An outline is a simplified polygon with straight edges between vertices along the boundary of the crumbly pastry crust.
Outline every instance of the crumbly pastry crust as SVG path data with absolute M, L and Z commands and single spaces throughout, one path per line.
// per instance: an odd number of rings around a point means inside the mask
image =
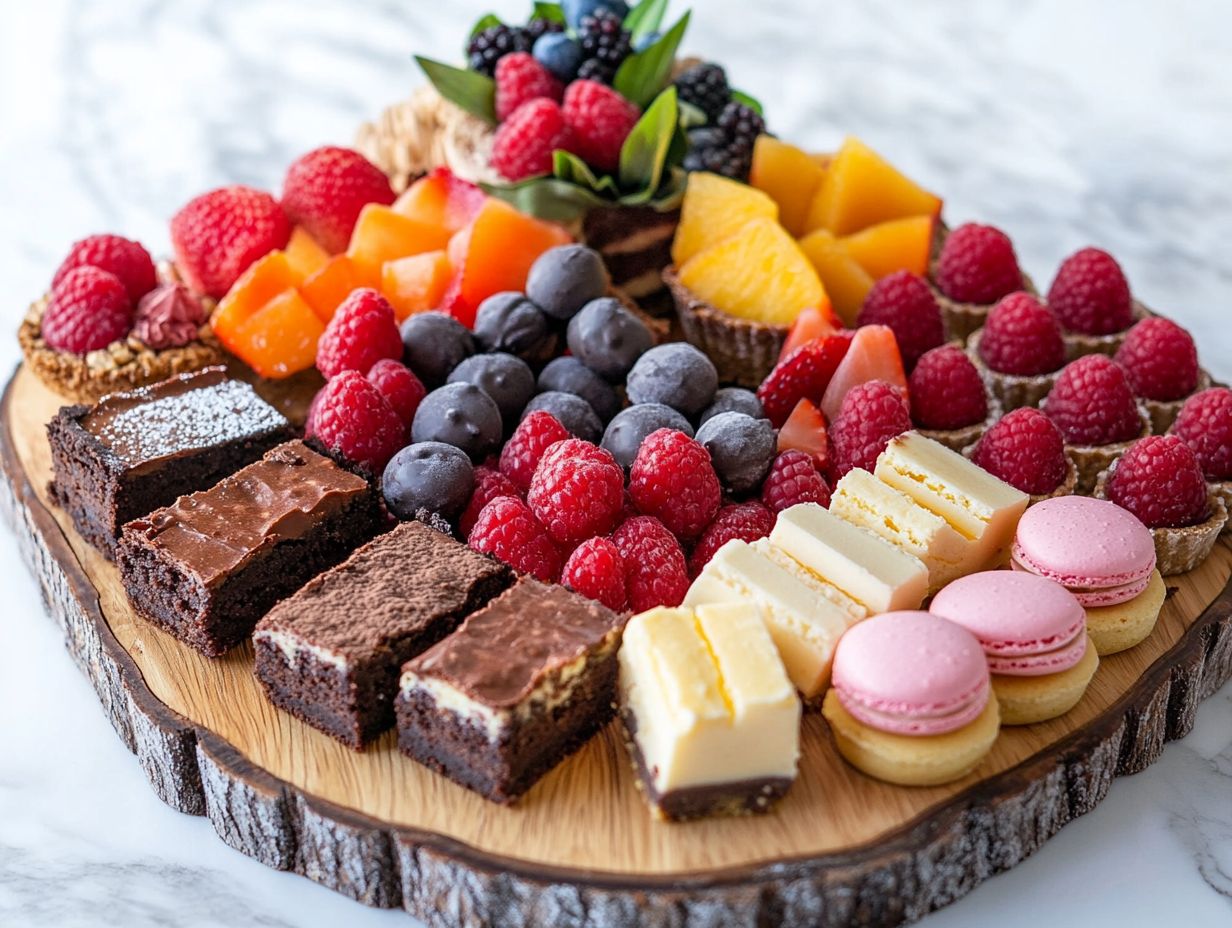
M 992 370 L 982 359 L 979 352 L 979 345 L 983 329 L 982 325 L 966 338 L 966 351 L 994 397 L 999 401 L 1006 413 L 1025 406 L 1038 406 L 1052 389 L 1060 371 L 1036 375 L 1015 375 Z
M 1157 568 L 1152 574 L 1145 591 L 1128 601 L 1107 606 L 1086 608 L 1088 634 L 1098 654 L 1104 656 L 1121 652 L 1137 645 L 1149 637 L 1157 622 L 1167 591 L 1160 572 Z
M 943 430 L 916 429 L 924 436 L 938 442 L 951 450 L 962 453 L 971 448 L 981 439 L 987 430 L 1003 417 L 1004 411 L 996 396 L 992 394 L 985 381 L 985 389 L 988 406 L 988 414 L 985 420 L 962 428 Z
M 1195 525 L 1170 528 L 1150 528 L 1156 551 L 1156 566 L 1163 577 L 1172 576 L 1188 572 L 1203 563 L 1210 554 L 1216 542 L 1229 520 L 1229 510 L 1222 495 L 1213 488 L 1208 493 L 1208 516 L 1204 521 Z M 1112 469 L 1112 465 L 1099 473 L 1093 493 L 1096 498 L 1108 499 L 1107 485 Z
M 1102 445 L 1081 446 L 1066 444 L 1065 451 L 1077 467 L 1077 494 L 1082 495 L 1092 495 L 1096 489 L 1101 473 L 1112 466 L 1128 449 L 1135 442 L 1151 434 L 1150 419 L 1144 407 L 1139 405 L 1138 409 L 1143 428 L 1137 437 L 1129 441 Z
M 1032 494 L 1029 498 L 1028 507 L 1047 500 L 1072 495 L 1077 492 L 1078 474 L 1077 467 L 1072 456 L 1066 450 L 1066 476 L 1060 485 L 1050 493 L 1044 494 Z M 976 443 L 973 442 L 961 449 L 961 453 L 968 459 L 974 461 L 974 455 Z
M 1178 400 L 1168 401 L 1162 401 L 1147 399 L 1141 401 L 1151 419 L 1152 434 L 1157 435 L 1165 434 L 1171 427 L 1185 402 L 1190 397 L 1186 396 Z M 1213 382 L 1207 370 L 1200 369 L 1197 384 L 1189 396 L 1211 387 Z
M 1136 299 L 1132 302 L 1132 320 L 1130 326 L 1120 332 L 1103 335 L 1091 335 L 1073 332 L 1063 332 L 1063 339 L 1066 349 L 1067 362 L 1089 354 L 1102 354 L 1113 357 L 1121 346 L 1133 324 L 1157 314 Z
M 966 303 L 952 299 L 942 292 L 935 282 L 935 274 L 936 266 L 935 261 L 925 279 L 941 310 L 948 334 L 951 339 L 966 340 L 975 332 L 983 327 L 989 313 L 995 304 L 982 304 Z M 1024 272 L 1022 276 L 1023 285 L 1022 289 L 1033 296 L 1040 297 L 1039 291 L 1031 278 Z

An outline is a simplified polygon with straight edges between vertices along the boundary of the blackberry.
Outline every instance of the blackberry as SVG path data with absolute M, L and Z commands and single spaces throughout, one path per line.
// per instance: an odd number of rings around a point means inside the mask
M 524 29 L 528 44 L 533 46 L 536 40 L 547 34 L 565 32 L 565 24 L 544 18 L 537 18 L 531 20 Z
M 631 35 L 623 26 L 621 17 L 606 8 L 598 8 L 590 15 L 582 18 L 578 31 L 583 60 L 578 72 L 579 78 L 595 80 L 610 84 L 621 64 L 632 52 Z
M 719 65 L 712 63 L 700 63 L 688 69 L 674 81 L 680 99 L 701 109 L 706 115 L 709 122 L 715 122 L 731 100 L 731 92 L 724 69 Z
M 754 144 L 757 137 L 765 131 L 765 123 L 761 116 L 751 107 L 731 101 L 721 111 L 714 126 L 691 130 L 688 134 L 689 146 L 684 163 L 685 171 L 708 171 L 746 182 L 751 167 Z
M 764 133 L 766 128 L 763 117 L 752 107 L 736 102 L 730 102 L 722 110 L 717 119 L 717 126 L 728 134 L 729 138 L 746 146 L 751 151 L 758 136 Z
M 533 42 L 526 29 L 502 24 L 497 24 L 484 29 L 471 38 L 466 48 L 469 69 L 486 75 L 490 77 L 494 76 L 497 63 L 505 55 L 515 52 L 530 52 Z
M 590 80 L 610 86 L 614 80 L 616 69 L 608 67 L 597 59 L 587 59 L 582 62 L 577 71 L 576 80 Z

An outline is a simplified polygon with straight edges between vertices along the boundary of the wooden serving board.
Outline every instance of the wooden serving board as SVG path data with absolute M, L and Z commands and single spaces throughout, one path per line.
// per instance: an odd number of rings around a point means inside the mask
M 131 613 L 115 569 L 81 541 L 46 495 L 50 466 L 44 426 L 61 401 L 21 368 L 7 386 L 0 409 L 0 457 L 5 477 L 0 499 L 71 653 L 92 681 L 107 714 L 164 801 L 184 812 L 208 815 L 223 841 L 273 867 L 295 871 L 371 906 L 402 907 L 434 926 L 484 925 L 533 926 L 891 925 L 913 920 L 960 897 L 984 879 L 1023 860 L 1072 819 L 1096 806 L 1116 776 L 1139 771 L 1157 759 L 1165 742 L 1189 732 L 1197 704 L 1232 675 L 1232 548 L 1224 541 L 1201 569 L 1169 581 L 1169 596 L 1156 632 L 1144 645 L 1104 660 L 1082 704 L 1061 720 L 1003 731 L 992 753 L 972 776 L 944 788 L 901 788 L 875 782 L 843 764 L 818 713 L 806 716 L 800 778 L 777 811 L 769 816 L 674 825 L 653 822 L 637 791 L 623 746 L 611 727 L 547 777 L 513 808 L 497 807 L 399 755 L 389 734 L 365 753 L 355 753 L 268 705 L 253 675 L 250 646 L 219 660 L 205 659 Z

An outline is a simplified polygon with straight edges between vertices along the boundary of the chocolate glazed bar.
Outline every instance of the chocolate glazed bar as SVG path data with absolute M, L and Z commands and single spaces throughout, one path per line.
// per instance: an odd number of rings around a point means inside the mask
M 62 408 L 48 426 L 53 471 L 52 498 L 68 513 L 80 535 L 111 560 L 123 524 L 175 501 L 179 496 L 204 489 L 255 460 L 271 448 L 295 436 L 290 423 L 243 382 L 229 379 L 221 366 L 181 376 L 132 392 L 107 396 L 93 407 L 81 405 Z
M 505 589 L 514 579 L 508 567 L 419 522 L 408 522 L 359 549 L 347 561 L 316 578 L 276 607 L 258 624 L 254 637 L 257 675 L 272 703 L 356 750 L 394 724 L 393 704 L 401 666 L 453 631 L 465 617 Z
M 264 457 L 206 491 L 194 493 L 125 526 L 116 556 L 122 579 L 135 610 L 207 656 L 217 656 L 246 639 L 259 619 L 280 599 L 294 592 L 313 576 L 337 564 L 381 529 L 383 516 L 375 490 L 366 479 L 348 471 L 300 441 L 290 441 L 268 452 Z
M 400 748 L 405 754 L 495 802 L 511 803 L 597 732 L 613 716 L 617 674 L 616 656 L 625 619 L 602 606 L 564 589 L 523 577 L 510 589 L 464 622 L 458 631 L 404 666 L 396 708 Z

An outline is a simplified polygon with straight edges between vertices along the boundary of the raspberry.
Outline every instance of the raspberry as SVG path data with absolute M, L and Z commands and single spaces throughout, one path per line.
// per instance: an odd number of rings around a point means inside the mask
M 1199 376 L 1197 353 L 1193 338 L 1185 329 L 1170 320 L 1160 317 L 1150 317 L 1132 326 L 1114 360 L 1124 368 L 1136 396 L 1159 401 L 1172 401 L 1186 397 L 1196 389 Z
M 542 526 L 525 503 L 518 498 L 504 496 L 492 500 L 482 509 L 468 538 L 468 545 L 474 550 L 494 556 L 516 570 L 548 583 L 554 582 L 559 578 L 561 569 L 561 555 Z
M 563 546 L 575 545 L 589 538 L 610 532 L 618 523 L 623 505 L 624 473 L 609 453 L 581 439 L 571 438 L 556 443 L 545 452 L 535 470 L 527 496 L 527 503 L 554 541 Z
M 735 539 L 751 542 L 769 535 L 775 524 L 775 514 L 758 501 L 727 505 L 721 508 L 710 525 L 706 528 L 690 556 L 689 565 L 691 575 L 696 577 L 711 559 L 717 550 L 730 540 Z
M 833 465 L 839 479 L 854 467 L 873 471 L 878 457 L 892 439 L 912 428 L 908 405 L 899 389 L 884 381 L 872 380 L 852 388 L 844 398 L 839 412 L 829 430 L 834 450 Z
M 1089 247 L 1076 252 L 1062 263 L 1048 292 L 1048 303 L 1062 325 L 1071 331 L 1094 335 L 1101 335 L 1124 331 L 1132 323 L 1132 300 L 1129 286 L 1121 267 L 1111 255 L 1097 248 Z
M 376 362 L 383 359 L 400 360 L 403 354 L 403 345 L 392 307 L 379 291 L 368 288 L 361 288 L 354 291 L 345 299 L 328 324 L 318 343 L 316 365 L 324 377 L 330 378 L 345 370 L 354 370 L 365 375 Z
M 554 150 L 572 147 L 564 113 L 555 101 L 540 98 L 526 103 L 506 119 L 495 133 L 491 158 L 492 167 L 507 180 L 517 181 L 551 172 Z
M 1063 369 L 1042 407 L 1043 411 L 1059 427 L 1068 444 L 1088 446 L 1102 445 L 1133 440 L 1140 434 L 1143 425 L 1125 372 L 1112 359 L 1102 355 L 1087 355 L 1072 362 Z
M 609 539 L 596 537 L 583 542 L 569 557 L 562 571 L 561 582 L 579 594 L 599 602 L 613 611 L 621 612 L 626 608 L 627 598 L 624 560 L 616 546 Z
M 910 371 L 925 352 L 944 343 L 945 339 L 944 325 L 940 311 L 932 292 L 922 278 L 905 270 L 901 270 L 879 279 L 868 293 L 856 321 L 857 326 L 880 324 L 888 326 L 894 333 L 906 368 Z
M 921 357 L 909 379 L 909 393 L 912 419 L 919 426 L 926 429 L 945 430 L 964 428 L 984 420 L 988 414 L 987 396 L 984 383 L 973 363 L 963 350 L 952 345 L 932 349 Z
M 802 451 L 788 450 L 780 454 L 773 463 L 762 489 L 762 502 L 774 514 L 801 503 L 811 502 L 828 508 L 831 498 L 831 490 L 825 479 L 817 470 L 811 457 Z
M 549 447 L 557 442 L 572 438 L 571 433 L 550 413 L 536 409 L 526 416 L 519 424 L 501 451 L 499 462 L 499 468 L 523 494 L 529 490 L 535 471 L 543 455 Z
M 236 185 L 213 190 L 193 199 L 172 217 L 170 231 L 177 266 L 189 287 L 216 299 L 221 298 L 251 264 L 271 251 L 285 246 L 291 234 L 291 225 L 279 203 L 267 193 L 246 186 Z
M 802 398 L 819 405 L 829 383 L 851 344 L 852 333 L 842 332 L 805 343 L 778 363 L 758 389 L 756 394 L 766 416 L 776 428 L 782 426 Z
M 989 368 L 1000 373 L 1021 376 L 1033 376 L 1057 371 L 1065 362 L 1065 348 L 1060 329 L 1054 316 L 1039 300 L 1025 292 L 1016 292 L 999 300 L 989 313 L 979 340 L 979 355 Z
M 1054 423 L 1038 409 L 1026 407 L 1014 410 L 995 423 L 978 442 L 973 453 L 973 461 L 985 470 L 1025 493 L 1045 496 L 1058 488 L 1066 478 L 1068 465 L 1064 452 L 1064 437 Z
M 346 250 L 361 209 L 370 202 L 388 206 L 394 202 L 395 194 L 384 172 L 358 152 L 346 148 L 327 146 L 310 151 L 291 164 L 283 183 L 282 206 L 292 223 L 300 225 L 326 250 L 335 254 Z
M 1137 516 L 1149 528 L 1189 526 L 1202 522 L 1208 514 L 1207 489 L 1201 467 L 1192 449 L 1177 435 L 1148 436 L 1134 443 L 1114 465 L 1107 486 L 1108 499 Z
M 139 243 L 117 235 L 107 234 L 97 234 L 75 242 L 52 279 L 52 290 L 70 270 L 82 266 L 91 266 L 115 275 L 124 286 L 130 300 L 134 305 L 157 285 L 157 275 L 154 263 L 148 251 Z
M 530 54 L 525 52 L 515 52 L 500 59 L 495 70 L 496 88 L 495 107 L 498 121 L 503 122 L 523 104 L 532 100 L 546 98 L 559 103 L 563 97 L 564 87 L 551 73 Z
M 508 478 L 497 470 L 487 465 L 482 465 L 475 468 L 474 475 L 474 485 L 471 497 L 459 520 L 459 530 L 463 538 L 469 538 L 480 513 L 491 500 L 503 497 L 520 498 L 517 489 Z
M 664 428 L 651 433 L 642 443 L 630 470 L 629 490 L 637 507 L 643 514 L 655 516 L 678 538 L 689 539 L 698 537 L 720 508 L 721 488 L 708 452 L 702 445 L 679 431 Z
M 127 335 L 133 323 L 133 307 L 124 283 L 114 274 L 86 264 L 70 270 L 59 278 L 50 295 L 41 323 L 42 337 L 51 348 L 83 355 L 91 351 L 104 348 Z
M 658 519 L 647 516 L 639 516 L 627 520 L 612 533 L 611 540 L 624 560 L 628 608 L 634 612 L 642 612 L 659 606 L 672 607 L 680 605 L 688 591 L 690 583 L 684 553 L 677 539 Z
M 1182 407 L 1170 431 L 1185 441 L 1194 452 L 1206 475 L 1214 481 L 1232 480 L 1232 389 L 1217 387 L 1202 391 L 1189 398 Z
M 605 172 L 615 171 L 619 164 L 621 150 L 625 140 L 640 117 L 638 107 L 604 84 L 589 80 L 578 80 L 569 85 L 564 96 L 564 117 L 571 135 L 571 150 L 591 165 Z
M 331 378 L 314 401 L 311 416 L 309 435 L 318 439 L 329 449 L 340 453 L 351 461 L 367 468 L 374 474 L 380 474 L 389 461 L 405 444 L 407 430 L 395 411 L 377 388 L 356 371 L 346 370 Z
M 947 238 L 940 253 L 936 273 L 936 282 L 940 290 L 954 300 L 977 304 L 990 304 L 1023 286 L 1022 274 L 1010 239 L 1000 230 L 991 226 L 969 223 L 956 228 Z
M 427 392 L 425 386 L 407 367 L 396 360 L 384 358 L 372 365 L 367 374 L 367 379 L 374 384 L 394 409 L 407 427 L 411 425 L 416 411 Z

